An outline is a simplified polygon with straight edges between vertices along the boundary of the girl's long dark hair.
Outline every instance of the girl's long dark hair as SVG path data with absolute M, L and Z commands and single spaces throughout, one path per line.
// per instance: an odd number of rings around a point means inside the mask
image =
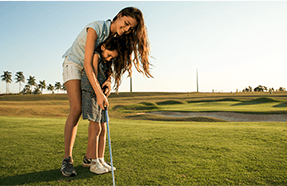
M 129 68 L 128 62 L 126 61 L 124 55 L 125 57 L 126 50 L 127 52 L 126 42 L 120 38 L 111 36 L 109 36 L 106 40 L 99 45 L 95 50 L 96 51 L 100 54 L 102 53 L 101 47 L 103 44 L 106 49 L 111 51 L 116 50 L 118 53 L 119 54 L 117 58 L 109 62 L 105 62 L 109 65 L 108 66 L 109 69 L 107 74 L 108 78 L 111 74 L 113 77 L 115 82 L 114 87 L 114 89 L 118 92 L 119 87 L 121 83 L 121 78 L 122 76 Z

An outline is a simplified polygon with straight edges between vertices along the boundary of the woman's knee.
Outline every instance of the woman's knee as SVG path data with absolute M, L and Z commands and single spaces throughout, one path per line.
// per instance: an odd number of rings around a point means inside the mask
M 82 110 L 81 105 L 77 105 L 77 106 L 70 107 L 70 115 L 74 115 L 76 117 L 80 117 L 82 112 Z
M 65 85 L 67 90 L 70 106 L 70 114 L 75 115 L 75 117 L 79 117 L 80 116 L 82 111 L 81 104 L 82 101 L 81 96 L 81 81 L 79 80 L 71 80 L 65 83 Z

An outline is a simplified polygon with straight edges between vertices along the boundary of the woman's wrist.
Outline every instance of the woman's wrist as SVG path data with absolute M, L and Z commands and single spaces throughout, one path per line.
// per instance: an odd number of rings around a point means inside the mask
M 100 96 L 104 96 L 104 94 L 102 90 L 97 90 L 99 91 L 95 91 L 95 93 L 97 97 Z

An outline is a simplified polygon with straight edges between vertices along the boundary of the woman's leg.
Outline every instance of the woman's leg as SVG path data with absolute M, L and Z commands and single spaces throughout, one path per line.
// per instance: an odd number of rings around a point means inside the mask
M 74 144 L 74 143 L 76 136 L 77 131 L 78 121 L 81 115 L 81 81 L 79 80 L 70 80 L 65 83 L 70 105 L 70 112 L 65 125 L 65 134 L 64 132 L 65 138 L 65 156 L 64 158 L 68 157 L 72 157 L 72 151 Z
M 99 137 L 101 133 L 101 127 L 100 123 L 95 122 L 91 121 L 90 122 L 88 132 L 88 141 L 86 157 L 90 159 L 98 159 L 99 157 L 99 150 L 98 152 L 99 144 Z

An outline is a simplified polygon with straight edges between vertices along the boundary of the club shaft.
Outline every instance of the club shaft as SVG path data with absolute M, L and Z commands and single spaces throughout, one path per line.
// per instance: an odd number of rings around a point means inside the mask
M 106 107 L 105 114 L 106 114 L 107 126 L 108 139 L 109 147 L 110 156 L 111 166 L 112 176 L 113 182 L 113 186 L 115 186 L 115 179 L 113 165 L 112 152 L 111 143 L 110 134 L 109 123 L 108 112 Z

